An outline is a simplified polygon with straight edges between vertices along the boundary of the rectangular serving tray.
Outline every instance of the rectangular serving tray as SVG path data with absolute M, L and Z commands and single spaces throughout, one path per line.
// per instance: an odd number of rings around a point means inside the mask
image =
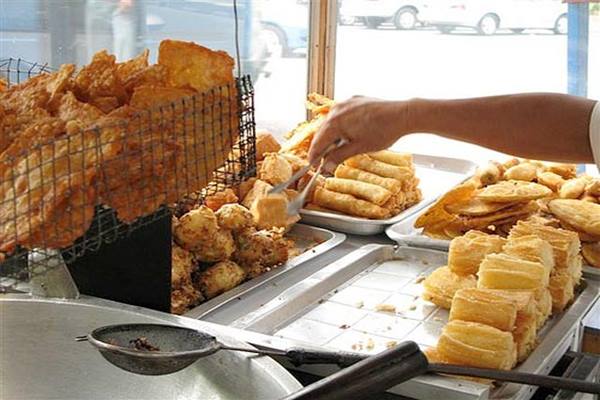
M 423 194 L 422 201 L 391 218 L 380 220 L 365 219 L 336 213 L 302 209 L 300 213 L 303 223 L 319 226 L 341 232 L 359 235 L 374 235 L 384 232 L 386 227 L 395 224 L 416 213 L 433 202 L 444 193 L 474 174 L 477 165 L 471 161 L 453 158 L 442 157 L 418 154 L 413 154 L 416 175 L 420 180 L 419 186 Z
M 421 280 L 438 267 L 447 263 L 447 254 L 436 250 L 385 245 L 366 245 L 284 291 L 281 295 L 234 322 L 231 327 L 282 338 L 298 345 L 309 345 L 331 350 L 356 351 L 369 354 L 379 352 L 395 342 L 412 339 L 424 349 L 434 346 L 448 317 L 448 312 L 420 299 Z M 526 361 L 516 367 L 519 371 L 543 374 L 549 373 L 566 351 L 577 345 L 580 335 L 582 319 L 598 298 L 599 288 L 597 281 L 586 281 L 581 287 L 575 300 L 567 310 L 551 318 L 538 334 L 539 344 Z M 529 399 L 535 388 L 505 383 L 495 387 L 475 382 L 440 376 L 422 376 L 391 389 L 393 393 L 415 398 L 471 399 Z M 331 369 L 324 367 L 304 367 L 303 370 L 320 375 L 331 373 Z M 395 305 L 395 313 L 380 310 L 383 305 Z

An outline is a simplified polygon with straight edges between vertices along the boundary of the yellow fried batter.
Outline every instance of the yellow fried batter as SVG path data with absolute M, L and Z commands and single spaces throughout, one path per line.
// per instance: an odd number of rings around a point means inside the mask
M 245 279 L 246 275 L 245 271 L 237 263 L 230 261 L 222 261 L 210 267 L 200 274 L 198 284 L 203 294 L 209 299 L 214 297 L 237 286 Z
M 250 211 L 242 205 L 236 204 L 224 204 L 216 213 L 218 223 L 221 228 L 234 231 L 238 231 L 252 226 L 253 222 L 253 217 Z

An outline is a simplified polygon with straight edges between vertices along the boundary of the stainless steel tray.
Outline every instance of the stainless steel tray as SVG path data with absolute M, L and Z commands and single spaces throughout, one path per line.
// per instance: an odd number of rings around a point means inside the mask
M 75 343 L 75 336 L 85 334 L 100 326 L 121 323 L 163 323 L 187 326 L 209 332 L 229 345 L 238 346 L 248 346 L 239 341 L 240 334 L 231 329 L 208 323 L 108 301 L 88 297 L 76 300 L 37 299 L 24 295 L 0 295 L 0 304 L 2 341 L 0 355 L 0 398 L 15 400 L 42 399 L 103 399 L 127 400 L 135 399 L 279 399 L 299 389 L 300 385 L 286 370 L 269 357 L 257 357 L 238 352 L 220 352 L 208 357 L 177 373 L 164 376 L 140 376 L 123 371 L 109 364 L 88 343 Z
M 339 260 L 285 291 L 276 299 L 233 323 L 233 327 L 279 337 L 302 344 L 311 344 L 325 348 L 372 353 L 379 352 L 392 342 L 414 340 L 423 348 L 435 345 L 449 314 L 445 311 L 419 298 L 422 286 L 419 281 L 436 268 L 447 263 L 447 254 L 436 250 L 402 247 L 397 249 L 387 245 L 367 245 Z M 518 367 L 521 372 L 548 373 L 567 350 L 575 345 L 579 339 L 581 320 L 599 296 L 599 287 L 597 282 L 588 282 L 572 304 L 565 312 L 551 318 L 539 334 L 540 344 L 527 360 Z M 391 391 L 401 395 L 418 398 L 471 399 L 499 398 L 528 399 L 534 391 L 529 387 L 507 384 L 492 388 L 483 384 L 446 377 L 429 376 L 417 378 L 396 387 Z M 377 311 L 377 305 L 390 304 L 396 307 L 396 313 Z M 310 373 L 324 374 L 332 372 L 322 368 L 309 368 Z
M 417 176 L 420 180 L 419 186 L 423 193 L 423 200 L 392 218 L 381 220 L 373 220 L 326 212 L 302 209 L 300 213 L 304 223 L 328 228 L 342 232 L 360 235 L 374 235 L 384 232 L 386 227 L 399 222 L 427 206 L 444 193 L 467 178 L 473 175 L 477 165 L 471 161 L 452 158 L 414 154 L 414 162 Z
M 415 228 L 414 223 L 421 213 L 417 213 L 407 218 L 402 221 L 387 228 L 386 233 L 388 237 L 396 242 L 400 246 L 416 247 L 444 251 L 448 251 L 450 243 L 450 240 L 433 239 L 422 234 L 422 229 Z M 600 280 L 600 269 L 584 264 L 583 269 L 583 276 L 589 279 Z
M 187 312 L 185 316 L 196 319 L 203 319 L 210 318 L 211 314 L 217 312 L 220 308 L 233 301 L 241 301 L 244 295 L 266 284 L 275 278 L 297 267 L 343 243 L 346 238 L 344 234 L 334 232 L 324 229 L 302 224 L 296 224 L 288 234 L 289 237 L 293 237 L 297 246 L 300 250 L 301 254 L 293 258 L 283 265 L 255 278 L 248 281 L 198 306 Z M 316 246 L 313 243 L 321 243 Z

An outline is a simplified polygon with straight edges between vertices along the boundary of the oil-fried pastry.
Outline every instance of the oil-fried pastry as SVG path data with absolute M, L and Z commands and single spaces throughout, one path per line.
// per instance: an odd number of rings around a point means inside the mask
M 204 205 L 183 215 L 179 220 L 174 229 L 174 238 L 177 243 L 186 250 L 193 251 L 197 250 L 199 243 L 210 237 L 214 236 L 219 229 L 217 218 L 213 211 Z
M 446 210 L 457 215 L 472 216 L 474 217 L 479 216 L 483 216 L 500 211 L 515 205 L 515 203 L 497 203 L 485 201 L 475 198 L 471 198 L 465 202 L 448 204 Z
M 448 267 L 454 272 L 458 274 L 465 275 L 476 274 L 482 261 L 488 254 L 499 253 L 505 243 L 506 240 L 496 235 L 491 235 L 478 231 L 473 230 L 468 232 L 463 236 L 457 237 L 452 240 L 450 244 L 449 250 Z
M 545 267 L 549 273 L 554 269 L 554 258 L 552 246 L 547 242 L 534 235 L 525 235 L 527 236 L 512 237 L 507 241 L 503 248 L 504 253 L 521 259 L 540 263 L 545 266 Z
M 250 209 L 255 200 L 259 198 L 266 197 L 268 193 L 273 187 L 273 186 L 266 182 L 259 179 L 254 182 L 252 188 L 248 192 L 243 198 L 242 205 L 248 209 Z
M 258 178 L 272 185 L 277 185 L 287 181 L 292 177 L 293 173 L 292 167 L 286 158 L 276 153 L 268 153 L 265 157 L 260 168 Z
M 560 176 L 564 179 L 571 179 L 576 177 L 577 171 L 577 166 L 574 164 L 557 163 L 551 162 L 547 162 L 543 164 L 545 170 L 556 174 Z
M 343 162 L 348 166 L 363 170 L 383 177 L 392 178 L 402 182 L 413 178 L 414 172 L 412 168 L 406 167 L 401 167 L 385 163 L 374 159 L 365 154 L 361 154 L 353 157 Z
M 267 153 L 277 153 L 281 148 L 280 144 L 276 140 L 271 133 L 264 131 L 256 131 L 256 146 L 255 144 L 256 151 L 256 157 L 257 161 L 262 161 Z
M 387 217 L 389 212 L 384 208 L 370 202 L 358 199 L 351 195 L 347 194 L 334 192 L 323 188 L 316 188 L 313 197 L 313 202 L 325 208 L 355 216 L 374 219 L 382 219 Z
M 208 268 L 201 273 L 197 282 L 202 292 L 207 299 L 212 298 L 239 285 L 244 280 L 246 276 L 245 270 L 233 261 L 222 261 Z
M 254 225 L 260 229 L 269 229 L 274 227 L 279 228 L 287 228 L 299 220 L 299 216 L 288 216 L 287 212 L 288 202 L 288 197 L 284 194 L 271 194 L 264 197 L 256 199 L 253 203 L 250 210 L 253 217 Z
M 543 265 L 539 262 L 534 262 L 520 259 L 516 257 L 505 254 L 489 254 L 483 261 L 480 266 L 478 276 L 478 287 L 493 289 L 519 289 L 523 290 L 543 288 L 547 287 L 549 280 L 550 271 Z
M 554 255 L 555 267 L 559 269 L 563 268 L 567 268 L 572 259 L 579 253 L 580 247 L 580 240 L 576 233 L 562 229 L 541 225 L 531 221 L 519 221 L 512 229 L 509 235 L 509 239 L 531 235 L 535 235 L 548 242 L 552 246 Z
M 518 361 L 524 360 L 534 348 L 536 343 L 537 326 L 537 318 L 538 312 L 536 306 L 536 302 L 533 291 L 494 290 L 484 289 L 478 289 L 488 291 L 515 303 L 517 308 L 517 312 L 515 326 L 512 332 L 517 347 Z M 545 321 L 549 313 L 546 309 L 539 316 Z
M 537 178 L 537 182 L 545 186 L 546 186 L 554 192 L 558 192 L 565 181 L 561 176 L 555 173 L 549 171 L 539 172 L 538 170 Z
M 582 254 L 586 262 L 593 267 L 600 268 L 600 243 L 585 243 L 582 247 Z
M 564 270 L 557 270 L 550 278 L 549 284 L 548 288 L 552 297 L 552 311 L 555 313 L 563 311 L 567 305 L 573 300 L 575 283 L 571 274 Z
M 396 179 L 383 177 L 375 174 L 342 164 L 340 164 L 335 171 L 335 178 L 350 179 L 368 183 L 382 187 L 393 193 L 399 193 L 402 189 L 402 183 Z
M 491 326 L 504 331 L 511 332 L 514 330 L 517 316 L 517 304 L 509 298 L 496 294 L 495 291 L 484 289 L 471 288 L 458 290 L 453 298 L 449 318 L 450 321 L 457 320 L 476 322 Z
M 253 215 L 248 209 L 239 204 L 226 204 L 219 208 L 219 209 L 216 213 L 218 224 L 221 228 L 233 231 L 238 231 L 253 225 Z
M 504 168 L 501 164 L 494 162 L 489 162 L 486 166 L 478 168 L 476 172 L 476 178 L 480 180 L 481 186 L 486 186 L 497 183 L 502 177 L 503 172 Z
M 484 324 L 455 320 L 450 322 L 444 327 L 436 348 L 441 358 L 453 364 L 463 365 L 476 367 L 509 370 L 516 364 L 517 352 L 512 334 Z
M 412 154 L 408 153 L 403 153 L 395 152 L 388 150 L 383 150 L 377 152 L 369 153 L 370 157 L 376 160 L 389 164 L 402 167 L 406 167 L 413 168 L 413 158 Z
M 521 202 L 539 199 L 549 195 L 553 192 L 545 186 L 536 183 L 512 180 L 502 181 L 496 184 L 488 186 L 480 191 L 476 197 L 486 201 L 497 202 Z
M 376 185 L 364 182 L 354 180 L 337 178 L 327 178 L 325 182 L 325 189 L 335 192 L 348 194 L 353 196 L 370 202 L 380 206 L 387 202 L 393 194 L 386 189 Z
M 423 282 L 424 291 L 421 297 L 445 309 L 450 309 L 454 295 L 458 290 L 468 288 L 474 288 L 476 285 L 476 279 L 474 275 L 462 276 L 454 273 L 446 266 L 437 269 L 430 274 Z
M 587 182 L 585 178 L 580 177 L 580 178 L 571 179 L 565 182 L 561 187 L 559 191 L 559 197 L 562 199 L 578 199 L 584 192 L 587 185 Z
M 504 174 L 504 178 L 508 180 L 516 180 L 530 182 L 536 179 L 537 176 L 538 166 L 531 163 L 524 162 L 518 165 L 512 167 L 506 170 Z
M 578 230 L 593 235 L 600 236 L 600 205 L 594 203 L 578 200 L 557 199 L 552 201 L 548 205 L 551 213 L 561 220 L 566 222 Z
M 203 262 L 215 262 L 228 260 L 232 256 L 235 251 L 235 244 L 231 231 L 220 229 L 212 235 L 205 237 L 200 241 L 195 244 L 193 252 L 196 259 Z

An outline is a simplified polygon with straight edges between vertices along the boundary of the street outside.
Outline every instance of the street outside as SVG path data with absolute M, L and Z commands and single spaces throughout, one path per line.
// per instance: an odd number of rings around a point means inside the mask
M 373 30 L 358 26 L 338 26 L 335 91 L 335 98 L 341 100 L 357 94 L 392 99 L 405 99 L 413 97 L 449 98 L 493 95 L 520 92 L 567 92 L 567 37 L 547 31 L 525 31 L 522 35 L 502 31 L 492 36 L 481 36 L 467 29 L 448 35 L 433 29 L 401 31 L 388 27 Z M 261 76 L 256 83 L 256 115 L 258 127 L 268 129 L 279 135 L 289 130 L 305 118 L 304 103 L 306 91 L 307 58 L 277 58 L 267 64 L 270 77 Z M 474 146 L 459 144 L 425 135 L 415 135 L 404 139 L 396 147 L 411 151 L 460 156 L 476 154 L 478 159 L 484 160 L 494 157 L 493 153 L 482 151 L 473 152 Z M 590 26 L 588 94 L 590 98 L 600 99 L 600 18 L 593 17 Z

